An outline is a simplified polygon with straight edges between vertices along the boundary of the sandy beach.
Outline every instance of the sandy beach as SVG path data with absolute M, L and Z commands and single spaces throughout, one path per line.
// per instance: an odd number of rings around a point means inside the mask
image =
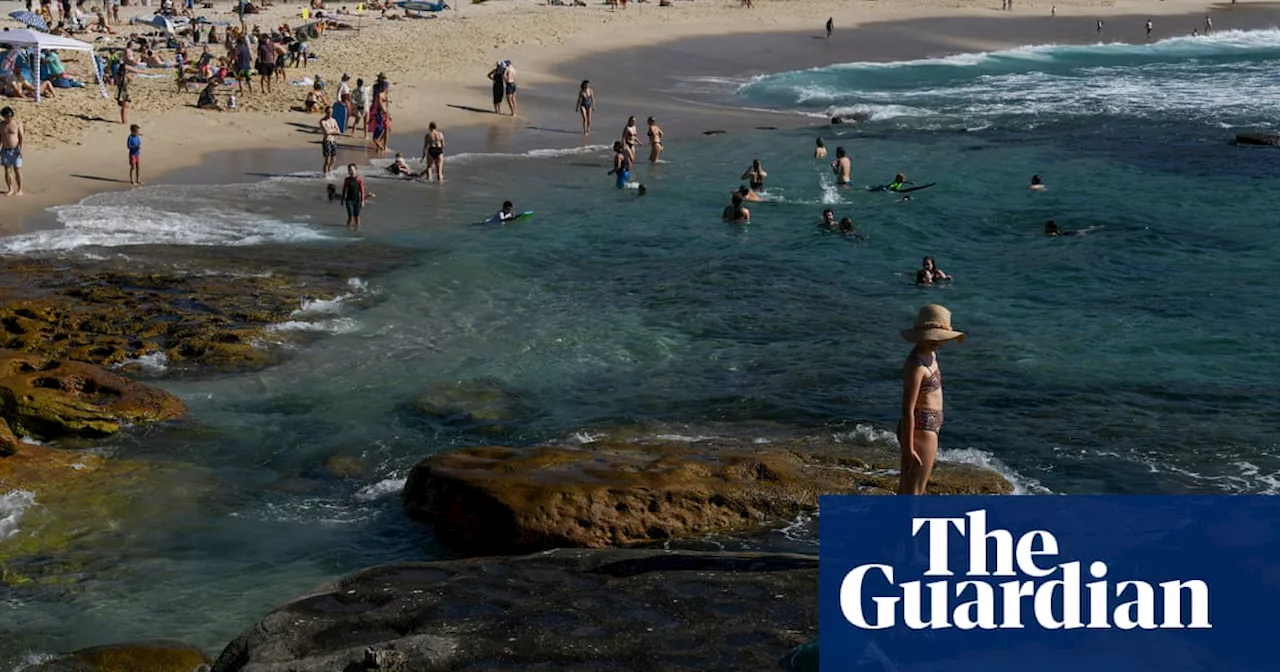
M 418 20 L 390 20 L 371 14 L 356 19 L 359 30 L 329 30 L 310 47 L 320 58 L 289 72 L 289 80 L 320 74 L 333 91 L 343 72 L 369 80 L 384 71 L 392 82 L 393 148 L 416 154 L 421 130 L 433 119 L 447 129 L 506 124 L 499 135 L 515 134 L 542 115 L 563 114 L 566 127 L 574 126 L 572 102 L 578 80 L 592 77 L 602 102 L 597 117 L 607 129 L 619 123 L 608 116 L 614 104 L 653 100 L 651 93 L 661 78 L 677 73 L 760 73 L 853 60 L 891 60 L 1048 42 L 1094 42 L 1093 20 L 1107 18 L 1106 41 L 1141 41 L 1144 18 L 1158 15 L 1155 37 L 1188 34 L 1206 12 L 1215 14 L 1219 29 L 1270 25 L 1272 13 L 1257 5 L 1206 5 L 1198 0 L 1103 2 L 1084 0 L 1018 2 L 1013 12 L 1001 12 L 994 2 L 839 3 L 828 0 L 762 1 L 750 10 L 731 0 L 677 0 L 673 8 L 646 2 L 615 11 L 602 2 L 585 7 L 550 6 L 503 0 L 478 5 L 466 5 Z M 25 195 L 5 200 L 0 212 L 0 233 L 23 231 L 22 218 L 54 205 L 74 202 L 95 191 L 128 187 L 123 145 L 127 132 L 113 98 L 103 99 L 91 81 L 82 89 L 64 90 L 39 105 L 8 99 L 26 125 Z M 306 147 L 319 116 L 292 111 L 308 90 L 302 86 L 278 86 L 272 94 L 238 95 L 238 110 L 222 113 L 194 109 L 197 92 L 177 93 L 169 73 L 134 80 L 131 120 L 144 128 L 144 179 L 155 181 L 177 168 L 199 165 L 208 152 Z M 500 118 L 488 112 L 486 73 L 497 58 L 511 58 L 518 67 L 522 106 L 520 119 Z M 284 24 L 301 25 L 301 7 L 277 4 L 245 22 L 265 30 Z M 89 77 L 86 57 L 69 55 L 63 59 L 71 76 Z M 146 32 L 144 27 L 125 25 L 114 38 L 100 37 L 97 46 L 120 45 L 126 32 Z M 830 42 L 802 38 L 817 37 L 827 16 L 835 19 L 836 35 Z M 235 21 L 234 13 L 222 6 L 204 13 L 214 20 Z M 153 7 L 124 7 L 121 19 L 152 14 Z M 681 127 L 668 125 L 668 133 L 680 134 Z

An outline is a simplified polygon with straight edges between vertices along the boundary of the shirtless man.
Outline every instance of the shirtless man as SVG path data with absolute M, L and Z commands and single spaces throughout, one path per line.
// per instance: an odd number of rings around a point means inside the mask
M 324 161 L 323 175 L 327 175 L 333 170 L 337 150 L 336 139 L 340 132 L 337 122 L 332 118 L 330 106 L 325 106 L 324 111 L 324 116 L 320 123 L 320 129 L 323 134 L 322 143 L 322 153 Z
M 847 157 L 843 147 L 837 147 L 836 152 L 837 159 L 832 164 L 832 169 L 836 176 L 836 181 L 838 186 L 849 186 L 851 179 L 851 160 Z
M 516 77 L 516 71 L 510 60 L 507 60 L 502 74 L 505 90 L 506 99 L 510 112 L 511 116 L 515 117 L 517 108 L 516 97 L 517 90 Z
M 12 108 L 4 107 L 0 112 L 0 166 L 3 166 L 4 176 L 7 189 L 6 195 L 22 195 L 22 186 L 21 167 L 25 136 L 22 123 L 15 119 L 15 114 Z

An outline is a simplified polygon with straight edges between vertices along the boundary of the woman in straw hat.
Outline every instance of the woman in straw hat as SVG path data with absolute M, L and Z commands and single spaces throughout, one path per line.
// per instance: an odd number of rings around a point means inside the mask
M 899 494 L 924 494 L 938 450 L 939 432 L 943 422 L 943 397 L 941 375 L 935 353 L 943 343 L 953 340 L 963 342 L 964 334 L 951 329 L 951 312 L 942 306 L 931 303 L 920 309 L 913 328 L 902 331 L 904 338 L 915 344 L 903 367 L 902 418 L 897 432 L 901 450 Z

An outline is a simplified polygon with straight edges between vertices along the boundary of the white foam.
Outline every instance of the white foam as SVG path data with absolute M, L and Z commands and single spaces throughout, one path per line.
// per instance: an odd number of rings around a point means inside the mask
M 1014 486 L 1013 494 L 1017 495 L 1034 494 L 1051 494 L 1050 490 L 1035 480 L 1017 473 L 988 452 L 973 448 L 957 449 L 944 449 L 939 451 L 937 460 L 941 462 L 971 465 L 995 472 L 1003 477 Z M 894 440 L 896 446 L 896 436 Z
M 138 367 L 151 372 L 162 372 L 166 370 L 168 362 L 167 355 L 161 351 L 157 351 L 152 353 L 129 359 L 119 364 L 114 368 Z
M 218 246 L 246 246 L 270 243 L 327 240 L 327 236 L 305 226 L 271 219 L 236 209 L 229 198 L 227 205 L 184 208 L 180 211 L 146 203 L 149 199 L 128 199 L 134 192 L 94 195 L 75 205 L 59 206 L 51 209 L 62 224 L 62 228 L 38 231 L 0 239 L 0 252 L 21 253 L 71 250 L 84 247 L 115 247 L 150 244 Z M 184 202 L 179 196 L 169 202 Z
M 394 478 L 392 479 L 386 479 L 360 489 L 354 496 L 357 501 L 368 502 L 383 498 L 389 495 L 402 492 L 408 479 L 400 478 Z
M 692 436 L 670 433 L 668 434 L 659 434 L 654 437 L 659 440 L 686 443 L 696 443 L 717 438 L 713 436 L 706 436 L 698 435 Z
M 26 652 L 16 666 L 12 668 L 12 672 L 25 672 L 31 668 L 45 663 L 57 660 L 60 656 L 51 653 L 37 652 Z
M 24 490 L 15 490 L 4 494 L 0 495 L 0 542 L 12 537 L 19 532 L 19 524 L 26 511 L 37 504 L 34 493 Z
M 449 157 L 450 161 L 455 162 L 467 160 L 490 158 L 522 159 L 529 158 L 535 159 L 542 158 L 551 158 L 587 154 L 601 153 L 612 149 L 607 145 L 588 145 L 579 147 L 554 149 L 550 148 L 535 149 L 520 153 L 462 153 Z
M 337 334 L 350 333 L 359 329 L 360 324 L 352 318 L 341 317 L 331 319 L 311 321 L 292 320 L 271 325 L 266 330 L 274 332 L 307 332 Z

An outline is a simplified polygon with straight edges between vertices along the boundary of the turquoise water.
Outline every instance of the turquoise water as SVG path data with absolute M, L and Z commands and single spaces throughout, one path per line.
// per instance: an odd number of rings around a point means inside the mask
M 403 518 L 395 495 L 407 468 L 429 453 L 485 439 L 416 419 L 404 404 L 431 385 L 489 377 L 519 392 L 530 409 L 507 440 L 529 443 L 636 420 L 665 421 L 694 436 L 705 423 L 765 420 L 814 429 L 838 422 L 884 442 L 897 417 L 899 366 L 909 347 L 898 335 L 924 302 L 944 303 L 970 340 L 940 353 L 947 380 L 948 422 L 941 439 L 946 458 L 996 465 L 1030 493 L 1275 492 L 1280 483 L 1274 420 L 1280 399 L 1270 291 L 1280 239 L 1274 225 L 1280 153 L 1230 145 L 1235 129 L 1272 127 L 1280 33 L 1267 31 L 1139 46 L 1045 48 L 900 65 L 857 64 L 748 80 L 706 94 L 741 105 L 822 116 L 860 112 L 874 116 L 866 125 L 731 134 L 669 143 L 667 163 L 637 168 L 648 195 L 612 189 L 606 150 L 594 147 L 511 157 L 475 156 L 453 159 L 446 188 L 375 179 L 363 238 L 416 251 L 419 264 L 358 282 L 344 301 L 309 306 L 292 326 L 330 333 L 265 373 L 201 380 L 156 379 L 187 402 L 201 430 L 158 429 L 106 443 L 116 456 L 199 464 L 219 494 L 196 507 L 182 507 L 176 493 L 148 492 L 148 503 L 175 510 L 161 523 L 103 533 L 100 576 L 91 572 L 64 588 L 0 589 L 1 657 L 139 638 L 182 638 L 214 650 L 267 610 L 336 575 L 370 564 L 441 556 L 429 533 Z M 0 241 L 11 252 L 109 253 L 158 235 L 171 244 L 347 246 L 338 208 L 321 201 L 318 178 L 301 174 L 250 185 L 155 188 L 95 197 L 59 213 L 68 230 Z M 889 194 L 835 189 L 826 163 L 810 156 L 817 135 L 851 152 L 855 184 L 883 184 L 897 171 L 937 185 L 900 204 Z M 756 157 L 765 163 L 769 203 L 753 204 L 750 225 L 724 225 L 718 218 L 741 174 Z M 359 456 L 368 468 L 356 479 L 310 479 L 318 464 L 334 454 Z M 515 227 L 473 227 L 506 199 L 538 214 Z M 814 227 L 825 206 L 856 220 L 860 237 L 821 234 Z M 916 288 L 913 271 L 927 253 L 956 280 L 942 287 Z M 1101 227 L 1084 236 L 1046 240 L 1040 233 L 1047 218 L 1069 229 Z M 1025 190 L 1031 174 L 1043 175 L 1048 191 Z

